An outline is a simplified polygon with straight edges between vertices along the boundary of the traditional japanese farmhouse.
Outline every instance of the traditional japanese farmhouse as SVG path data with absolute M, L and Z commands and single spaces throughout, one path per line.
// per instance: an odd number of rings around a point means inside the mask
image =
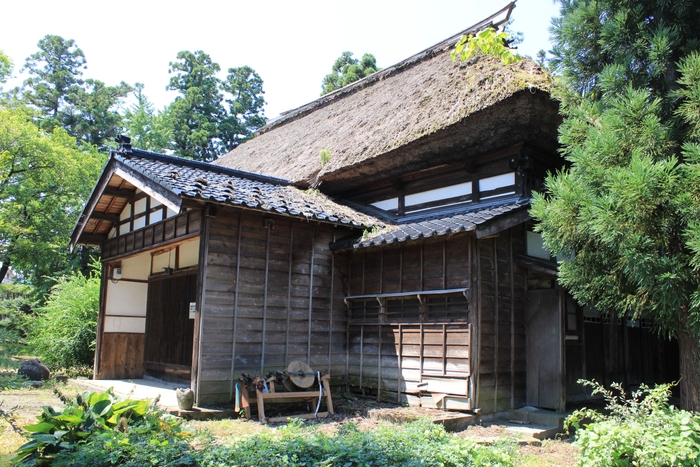
M 189 380 L 199 405 L 231 402 L 240 373 L 263 375 L 299 360 L 331 376 L 331 385 L 400 403 L 492 413 L 528 405 L 557 409 L 584 394 L 575 381 L 581 377 L 638 384 L 673 376 L 673 348 L 660 343 L 644 323 L 611 321 L 592 309 L 579 307 L 556 283 L 557 262 L 544 250 L 527 211 L 532 190 L 540 188 L 546 173 L 565 165 L 557 151 L 558 103 L 550 97 L 551 77 L 528 58 L 509 66 L 490 56 L 478 56 L 464 62 L 450 60 L 450 51 L 462 33 L 399 63 L 279 117 L 260 130 L 257 135 L 211 165 L 134 149 L 125 138 L 111 155 L 74 232 L 71 243 L 101 246 L 103 275 L 94 376 L 99 379 L 138 378 L 145 374 Z M 508 19 L 512 6 L 467 30 L 465 34 Z

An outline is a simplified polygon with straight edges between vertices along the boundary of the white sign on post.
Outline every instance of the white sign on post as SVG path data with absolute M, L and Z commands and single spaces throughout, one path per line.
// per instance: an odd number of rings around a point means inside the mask
M 190 302 L 189 305 L 189 319 L 195 319 L 196 309 L 196 302 Z

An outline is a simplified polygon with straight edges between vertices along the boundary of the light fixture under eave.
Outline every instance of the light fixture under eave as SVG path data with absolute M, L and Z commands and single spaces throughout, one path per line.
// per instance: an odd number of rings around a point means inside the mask
M 172 275 L 174 270 L 175 269 L 171 268 L 171 256 L 172 250 L 169 250 L 168 253 L 168 266 L 164 268 L 163 267 L 164 273 L 167 277 L 168 276 Z

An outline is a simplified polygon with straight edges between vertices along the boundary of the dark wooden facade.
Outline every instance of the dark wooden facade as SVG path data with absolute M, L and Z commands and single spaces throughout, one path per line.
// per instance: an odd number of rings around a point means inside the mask
M 334 385 L 345 383 L 347 312 L 343 301 L 347 292 L 344 260 L 332 254 L 328 245 L 338 236 L 348 235 L 346 230 L 329 225 L 261 214 L 256 212 L 219 207 L 216 217 L 207 217 L 200 249 L 201 294 L 200 315 L 195 333 L 195 347 L 197 367 L 193 368 L 193 380 L 198 388 L 197 404 L 224 403 L 232 400 L 235 382 L 242 373 L 258 375 L 285 368 L 292 360 L 306 361 L 313 369 L 330 373 Z
M 513 255 L 524 251 L 524 228 L 520 226 L 508 230 L 495 237 L 478 239 L 472 234 L 461 234 L 439 240 L 351 253 L 349 296 L 358 296 L 352 303 L 373 294 L 388 301 L 386 305 L 376 307 L 384 317 L 352 320 L 353 306 L 351 302 L 351 320 L 348 327 L 348 378 L 350 386 L 376 395 L 378 399 L 451 408 L 472 409 L 479 407 L 486 413 L 504 410 L 524 404 L 526 373 L 525 346 L 525 313 L 526 271 L 513 261 Z M 422 306 L 416 298 L 420 291 L 425 293 Z M 468 300 L 456 300 L 463 290 Z M 392 300 L 394 309 L 404 308 L 392 314 Z

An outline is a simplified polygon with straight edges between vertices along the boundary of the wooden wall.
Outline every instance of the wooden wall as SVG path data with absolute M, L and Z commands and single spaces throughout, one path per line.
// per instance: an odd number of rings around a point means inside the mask
M 440 323 L 424 323 L 423 329 L 397 323 L 367 324 L 351 323 L 349 327 L 348 377 L 351 385 L 362 391 L 377 394 L 380 399 L 415 402 L 411 394 L 419 382 L 431 391 L 471 396 L 471 408 L 480 407 L 485 414 L 524 405 L 526 386 L 525 315 L 526 271 L 514 263 L 514 254 L 525 252 L 525 231 L 521 225 L 492 238 L 478 240 L 470 233 L 391 248 L 355 251 L 351 256 L 349 295 L 357 295 L 470 288 L 469 312 L 464 315 L 465 322 L 451 325 L 443 332 Z M 456 373 L 441 384 L 423 384 L 430 379 L 424 372 L 429 353 L 438 360 L 450 358 L 451 370 L 463 371 L 461 378 L 469 387 L 464 388 Z M 439 346 L 425 349 L 426 341 L 444 337 Z M 423 342 L 411 342 L 419 336 L 423 334 Z M 409 344 L 420 344 L 421 348 L 412 348 Z M 402 397 L 400 391 L 409 392 Z
M 485 413 L 493 413 L 519 407 L 525 404 L 527 378 L 526 355 L 526 270 L 515 263 L 513 255 L 525 252 L 525 231 L 522 225 L 501 233 L 497 237 L 477 240 L 475 249 L 476 291 L 475 297 L 478 317 L 475 325 L 479 338 L 479 343 L 477 351 L 478 389 L 476 404 Z
M 143 363 L 145 336 L 144 334 L 127 333 L 104 333 L 101 337 L 99 367 L 95 375 L 95 379 L 125 379 L 142 378 L 144 374 Z
M 641 382 L 650 385 L 674 381 L 679 378 L 678 347 L 676 341 L 668 341 L 658 336 L 652 329 L 627 326 L 624 320 L 612 319 L 600 320 L 606 322 L 589 322 L 583 323 L 582 345 L 573 345 L 568 341 L 566 348 L 567 370 L 567 400 L 571 402 L 589 398 L 590 390 L 577 383 L 577 379 L 594 379 L 608 387 L 614 382 L 622 383 L 626 389 L 636 388 Z
M 348 234 L 346 230 L 323 224 L 219 207 L 215 217 L 207 217 L 204 236 L 209 239 L 200 247 L 202 290 L 200 307 L 201 321 L 195 331 L 195 348 L 199 350 L 198 363 L 193 370 L 198 381 L 197 404 L 225 403 L 232 400 L 235 380 L 242 374 L 264 375 L 271 371 L 285 368 L 293 359 L 307 362 L 313 369 L 330 373 L 333 384 L 344 383 L 347 314 L 343 299 L 346 294 L 343 283 L 345 279 L 343 260 L 334 258 L 329 248 L 329 243 Z

